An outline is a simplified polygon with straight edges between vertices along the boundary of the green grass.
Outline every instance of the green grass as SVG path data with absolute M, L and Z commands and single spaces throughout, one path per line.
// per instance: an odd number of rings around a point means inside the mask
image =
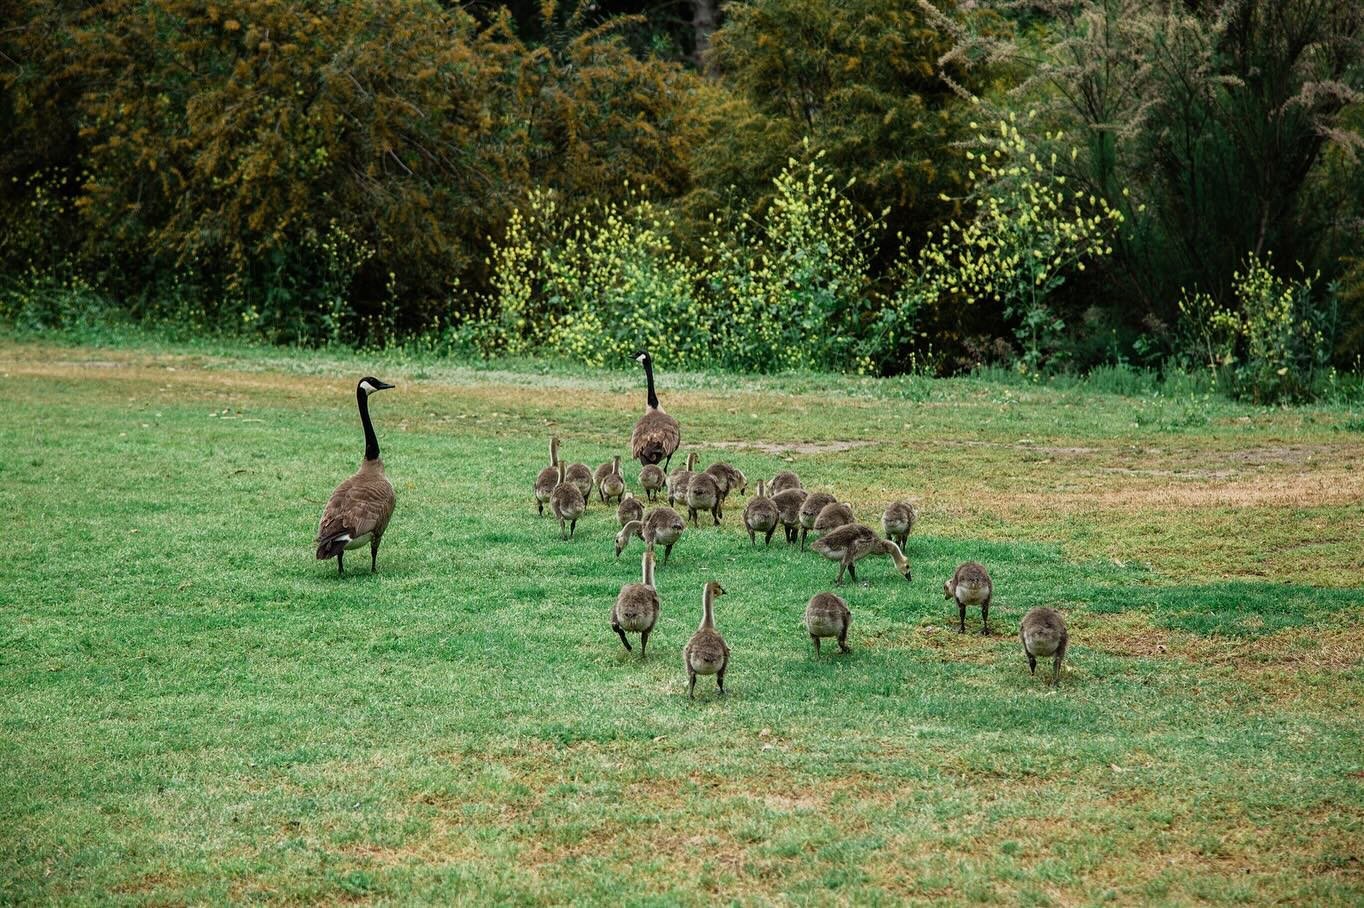
M 663 375 L 662 397 L 707 460 L 725 457 L 755 478 L 793 465 L 811 486 L 835 488 L 871 521 L 891 493 L 915 497 L 924 517 L 909 546 L 914 582 L 871 560 L 843 591 L 854 613 L 851 655 L 814 657 L 798 621 L 807 598 L 832 584 L 835 566 L 782 545 L 750 550 L 732 500 L 722 529 L 690 529 L 658 576 L 664 610 L 646 662 L 623 652 L 606 621 L 619 585 L 637 578 L 639 545 L 613 560 L 614 512 L 593 504 L 571 543 L 535 514 L 529 491 L 551 429 L 564 436 L 564 455 L 593 465 L 622 450 L 639 405 L 636 376 L 518 365 L 490 368 L 405 359 L 203 348 L 82 349 L 0 341 L 0 506 L 9 517 L 0 586 L 0 901 L 468 901 L 898 903 L 906 899 L 1041 904 L 1102 901 L 1357 902 L 1364 897 L 1364 598 L 1359 518 L 1364 468 L 1348 405 L 1264 411 L 1202 395 L 992 382 Z M 309 547 L 324 499 L 360 456 L 352 382 L 369 371 L 400 385 L 372 405 L 399 506 L 373 577 L 355 556 L 344 579 Z M 678 652 L 698 620 L 700 584 L 712 577 L 726 585 L 717 618 L 734 652 L 726 699 L 704 680 L 690 703 Z M 1040 603 L 1062 608 L 1073 630 L 1067 674 L 1056 691 L 1028 675 L 1014 632 L 1024 611 Z M 941 582 L 968 557 L 986 562 L 998 583 L 992 636 L 957 635 Z

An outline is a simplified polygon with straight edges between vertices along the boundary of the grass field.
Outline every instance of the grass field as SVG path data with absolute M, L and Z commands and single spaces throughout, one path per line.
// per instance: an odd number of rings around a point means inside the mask
M 723 527 L 688 531 L 657 578 L 664 607 L 647 662 L 625 653 L 607 625 L 616 590 L 638 575 L 640 546 L 613 560 L 614 510 L 593 504 L 571 543 L 536 514 L 529 490 L 551 429 L 563 436 L 565 457 L 594 465 L 623 450 L 642 398 L 636 372 L 559 374 L 529 365 L 498 371 L 385 359 L 259 352 L 76 348 L 0 340 L 0 506 L 8 519 L 0 575 L 0 900 L 162 903 L 256 900 L 895 903 L 907 900 L 1041 904 L 1168 901 L 1357 903 L 1364 899 L 1364 427 L 1358 406 L 1263 411 L 1204 396 L 961 380 L 763 379 L 661 375 L 660 394 L 706 462 L 723 456 L 755 479 L 785 466 L 849 499 L 869 523 L 892 494 L 915 498 L 923 518 L 907 549 L 915 580 L 907 585 L 884 559 L 867 562 L 843 592 L 854 612 L 851 655 L 814 657 L 798 620 L 809 595 L 832 586 L 836 566 L 782 545 L 751 551 L 732 500 Z M 343 579 L 310 548 L 325 497 L 361 458 L 353 382 L 367 372 L 399 384 L 371 408 L 399 503 L 373 577 L 356 553 Z M 706 681 L 689 703 L 679 650 L 698 622 L 700 584 L 714 577 L 728 588 L 716 616 L 734 652 L 723 700 Z M 1071 653 L 1059 690 L 1029 676 L 1014 631 L 1035 604 L 1055 604 L 1071 622 Z M 941 584 L 960 560 L 983 560 L 996 577 L 995 636 L 959 635 Z

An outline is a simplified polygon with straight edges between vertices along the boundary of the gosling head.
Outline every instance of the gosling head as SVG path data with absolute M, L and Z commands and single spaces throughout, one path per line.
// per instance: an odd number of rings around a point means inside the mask
M 627 546 L 632 537 L 637 536 L 642 539 L 642 522 L 638 520 L 631 520 L 625 524 L 617 534 L 615 538 L 615 555 L 618 559 Z
M 721 596 L 726 594 L 726 591 L 720 583 L 716 581 L 708 581 L 705 588 L 706 592 L 713 597 Z
M 955 583 L 953 579 L 948 579 L 944 584 L 944 589 L 945 599 L 951 600 L 955 598 Z
M 882 540 L 881 546 L 881 550 L 890 556 L 896 567 L 907 582 L 912 580 L 911 568 L 907 559 L 897 544 L 889 540 Z

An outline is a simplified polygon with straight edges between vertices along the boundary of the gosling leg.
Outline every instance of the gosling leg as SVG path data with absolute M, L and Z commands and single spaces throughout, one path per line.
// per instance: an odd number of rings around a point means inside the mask
M 627 652 L 630 652 L 632 649 L 626 637 L 625 633 L 619 624 L 613 623 L 612 628 L 619 637 L 623 645 Z
M 652 630 L 646 630 L 641 633 L 641 661 L 645 658 L 647 646 L 647 641 Z
M 775 526 L 766 532 L 765 541 L 765 546 L 770 546 L 771 539 L 774 534 L 775 530 Z
M 987 598 L 982 604 L 982 618 L 983 624 L 981 634 L 984 636 L 988 636 L 990 632 L 988 625 L 988 615 L 990 603 L 990 598 Z
M 850 648 L 847 644 L 846 640 L 847 634 L 847 627 L 844 628 L 837 638 L 839 647 L 841 652 L 846 653 L 850 652 Z
M 964 634 L 965 628 L 965 622 L 966 606 L 962 603 L 959 602 L 959 634 Z
M 850 562 L 848 566 L 849 574 L 853 582 L 857 581 L 855 570 L 855 562 Z
M 1030 670 L 1030 674 L 1035 676 L 1037 660 L 1031 653 L 1027 653 Z
M 818 656 L 820 653 L 820 638 L 812 634 L 811 633 L 811 637 L 816 655 Z
M 694 699 L 694 691 L 697 677 L 695 671 L 688 668 L 690 681 L 689 686 L 689 699 Z
M 725 695 L 724 684 L 724 676 L 725 672 L 722 668 L 717 674 L 717 684 L 720 695 Z

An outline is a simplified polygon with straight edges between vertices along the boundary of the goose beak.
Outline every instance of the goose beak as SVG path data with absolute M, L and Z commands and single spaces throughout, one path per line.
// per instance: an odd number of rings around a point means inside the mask
M 906 570 L 903 575 L 905 580 L 908 582 L 912 580 L 911 570 Z
M 381 381 L 376 380 L 375 385 L 375 390 L 384 390 L 391 389 L 395 387 L 395 385 Z

